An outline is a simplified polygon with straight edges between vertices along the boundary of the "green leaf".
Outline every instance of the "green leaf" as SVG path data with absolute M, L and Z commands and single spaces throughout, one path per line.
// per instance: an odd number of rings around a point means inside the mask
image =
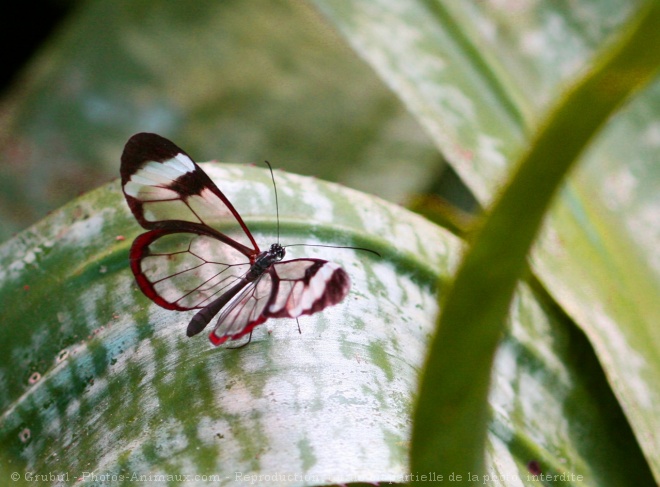
M 488 417 L 487 397 L 490 383 L 490 365 L 494 357 L 517 281 L 526 267 L 526 258 L 548 208 L 563 179 L 590 141 L 612 113 L 630 96 L 648 83 L 660 65 L 660 3 L 647 9 L 618 45 L 604 53 L 591 72 L 574 87 L 550 115 L 546 124 L 542 127 L 509 183 L 490 211 L 463 261 L 448 295 L 444 298 L 438 329 L 425 367 L 413 433 L 412 467 L 419 471 L 433 470 L 447 474 L 455 470 L 483 472 L 483 455 L 479 448 L 485 441 Z
M 132 240 L 141 230 L 127 209 L 117 182 L 83 196 L 0 247 L 0 300 L 3 304 L 0 333 L 0 446 L 6 471 L 70 473 L 70 481 L 88 471 L 99 475 L 166 474 L 217 475 L 224 483 L 233 483 L 238 475 L 284 475 L 280 482 L 310 485 L 347 483 L 356 479 L 367 481 L 394 480 L 406 472 L 411 400 L 435 313 L 434 287 L 438 277 L 446 281 L 458 258 L 460 241 L 417 216 L 376 198 L 310 178 L 277 172 L 282 243 L 316 243 L 367 247 L 379 251 L 384 258 L 353 250 L 290 246 L 288 256 L 322 256 L 342 265 L 352 278 L 352 291 L 341 304 L 300 320 L 301 335 L 294 320 L 270 320 L 256 329 L 251 345 L 238 350 L 214 349 L 204 335 L 188 339 L 184 330 L 192 314 L 164 310 L 151 303 L 136 287 L 126 257 Z M 204 165 L 236 207 L 263 247 L 276 239 L 276 228 L 272 183 L 265 169 L 227 165 Z
M 496 196 L 510 166 L 524 148 L 526 136 L 540 122 L 535 118 L 584 66 L 596 47 L 607 45 L 641 2 L 581 0 L 568 6 L 557 2 L 410 2 L 326 2 L 319 0 L 315 3 L 415 114 L 455 170 L 485 205 Z M 660 275 L 657 259 L 657 185 L 657 121 L 660 92 L 657 81 L 613 119 L 584 155 L 583 164 L 569 181 L 549 213 L 546 226 L 531 258 L 540 280 L 589 337 L 656 476 L 660 479 L 658 437 L 647 432 L 659 430 L 660 362 L 658 330 Z M 565 140 L 549 150 L 551 154 L 562 150 Z
M 411 480 L 408 458 L 412 403 L 436 311 L 434 283 L 446 283 L 458 264 L 462 246 L 455 237 L 401 208 L 336 185 L 277 172 L 283 243 L 323 243 L 364 246 L 382 252 L 382 259 L 350 250 L 305 248 L 305 254 L 319 255 L 343 264 L 353 280 L 352 292 L 342 304 L 301 320 L 302 335 L 291 320 L 273 320 L 257 328 L 252 344 L 240 350 L 213 349 L 204 336 L 187 339 L 184 332 L 190 314 L 163 310 L 152 304 L 136 288 L 127 261 L 128 246 L 141 230 L 127 210 L 117 182 L 87 194 L 0 247 L 0 300 L 13 304 L 3 308 L 0 335 L 0 448 L 5 472 L 51 472 L 78 477 L 89 471 L 101 475 L 217 475 L 224 483 L 254 475 L 297 475 L 303 485 Z M 491 402 L 495 411 L 488 448 L 490 475 L 524 476 L 529 460 L 539 461 L 545 470 L 588 476 L 591 485 L 621 485 L 623 467 L 630 469 L 627 479 L 642 485 L 651 477 L 628 426 L 584 337 L 555 309 L 524 286 L 514 306 L 510 330 L 497 357 Z M 228 165 L 204 165 L 242 214 L 260 243 L 275 239 L 271 183 L 266 170 Z M 607 441 L 615 430 L 617 442 Z

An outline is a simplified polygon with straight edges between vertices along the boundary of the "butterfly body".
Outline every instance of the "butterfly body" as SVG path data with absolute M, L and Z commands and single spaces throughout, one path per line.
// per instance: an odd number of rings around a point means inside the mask
M 239 292 L 252 282 L 259 280 L 262 276 L 274 263 L 282 260 L 285 254 L 285 249 L 278 243 L 272 245 L 270 249 L 259 254 L 256 259 L 248 271 L 233 287 L 229 289 L 211 304 L 203 308 L 196 314 L 188 325 L 187 336 L 193 336 L 202 331 L 214 316 Z
M 286 253 L 285 249 L 280 244 L 276 243 L 271 245 L 270 249 L 261 253 L 259 255 L 246 276 L 246 278 L 253 280 L 261 276 L 263 272 L 276 262 L 282 261 Z
M 305 258 L 283 261 L 286 251 L 279 242 L 262 252 L 238 212 L 203 170 L 182 150 L 168 140 L 155 134 L 139 133 L 130 138 L 124 149 L 121 166 L 122 186 L 128 205 L 138 221 L 147 231 L 135 239 L 130 252 L 131 267 L 140 288 L 146 296 L 163 308 L 181 311 L 198 309 L 188 326 L 187 335 L 192 336 L 202 331 L 215 316 L 219 315 L 215 326 L 209 337 L 214 345 L 242 337 L 269 318 L 293 318 L 306 314 L 312 314 L 341 301 L 350 290 L 350 278 L 339 265 L 320 259 Z

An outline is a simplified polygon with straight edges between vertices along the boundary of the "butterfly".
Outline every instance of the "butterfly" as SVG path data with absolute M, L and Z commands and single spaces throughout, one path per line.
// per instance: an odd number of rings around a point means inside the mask
M 169 140 L 153 133 L 138 133 L 127 141 L 121 157 L 121 185 L 128 205 L 140 225 L 148 230 L 133 241 L 129 256 L 131 269 L 142 292 L 156 304 L 166 309 L 179 311 L 198 310 L 187 327 L 187 336 L 193 336 L 201 332 L 217 314 L 217 321 L 209 336 L 214 345 L 241 338 L 269 318 L 293 318 L 318 312 L 343 300 L 350 290 L 350 277 L 339 265 L 317 258 L 301 258 L 284 261 L 286 250 L 279 242 L 272 244 L 268 250 L 262 251 L 238 212 L 218 187 L 191 157 Z

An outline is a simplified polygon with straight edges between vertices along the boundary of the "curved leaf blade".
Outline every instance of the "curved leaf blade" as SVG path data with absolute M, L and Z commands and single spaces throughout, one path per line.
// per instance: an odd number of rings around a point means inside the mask
M 355 283 L 347 305 L 302 321 L 302 336 L 285 320 L 260 327 L 251 346 L 239 351 L 213 349 L 204 339 L 186 339 L 183 332 L 189 316 L 156 308 L 136 288 L 126 260 L 131 239 L 142 231 L 128 212 L 116 183 L 80 198 L 0 248 L 0 299 L 14 305 L 2 310 L 2 323 L 23 325 L 1 327 L 0 381 L 2 385 L 0 431 L 3 459 L 0 468 L 8 472 L 68 472 L 72 476 L 109 475 L 202 475 L 225 483 L 277 473 L 296 476 L 305 486 L 359 479 L 371 481 L 411 481 L 408 463 L 410 411 L 436 304 L 431 282 L 446 282 L 458 263 L 460 242 L 446 232 L 391 204 L 308 178 L 276 173 L 280 193 L 283 239 L 301 242 L 329 242 L 369 247 L 383 253 L 383 260 L 324 249 L 323 256 L 343 263 Z M 586 341 L 528 290 L 522 290 L 502 352 L 497 356 L 491 404 L 496 413 L 490 428 L 488 461 L 492 471 L 507 478 L 524 475 L 529 459 L 536 459 L 545 470 L 565 468 L 589 478 L 591 485 L 621 485 L 622 464 L 631 470 L 627 477 L 646 484 L 649 476 L 624 417 L 610 393 Z M 259 169 L 209 165 L 204 167 L 241 211 L 259 241 L 276 237 L 276 225 L 272 213 L 272 188 L 268 173 Z M 586 384 L 577 372 L 592 369 Z M 617 431 L 618 442 L 608 442 L 610 431 Z M 556 428 L 560 423 L 564 433 L 557 443 Z M 564 418 L 566 410 L 579 411 Z
M 651 3 L 612 52 L 605 52 L 591 72 L 572 88 L 541 129 L 508 185 L 483 223 L 463 261 L 448 295 L 444 299 L 437 332 L 425 367 L 413 431 L 412 465 L 415 470 L 444 472 L 461 471 L 484 472 L 482 446 L 485 442 L 488 411 L 486 399 L 490 382 L 490 370 L 517 281 L 526 267 L 526 256 L 541 225 L 543 217 L 564 177 L 595 134 L 622 103 L 651 80 L 660 64 L 660 33 L 656 28 L 660 19 L 660 4 Z
M 256 329 L 251 345 L 239 350 L 215 349 L 204 336 L 187 339 L 184 330 L 192 314 L 163 310 L 147 300 L 137 288 L 126 258 L 131 240 L 142 231 L 127 209 L 117 182 L 82 197 L 0 247 L 0 299 L 3 303 L 0 333 L 0 443 L 7 470 L 21 472 L 96 473 L 100 475 L 214 475 L 225 484 L 275 473 L 305 485 L 346 483 L 358 479 L 371 482 L 398 479 L 407 468 L 410 402 L 436 306 L 433 292 L 437 269 L 445 268 L 445 280 L 456 263 L 460 243 L 456 238 L 398 207 L 348 189 L 311 179 L 277 171 L 282 243 L 314 243 L 368 247 L 382 253 L 383 259 L 348 249 L 289 247 L 288 257 L 324 257 L 345 267 L 354 285 L 343 303 L 301 320 L 301 335 L 294 320 L 270 320 Z M 275 241 L 277 233 L 271 176 L 264 168 L 206 165 L 205 169 L 241 213 L 259 243 Z

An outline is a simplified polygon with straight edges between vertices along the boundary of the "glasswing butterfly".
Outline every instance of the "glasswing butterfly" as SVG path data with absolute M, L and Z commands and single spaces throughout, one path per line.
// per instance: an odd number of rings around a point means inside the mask
M 163 308 L 181 311 L 198 310 L 188 325 L 187 336 L 193 336 L 201 332 L 217 314 L 217 322 L 209 337 L 214 345 L 241 338 L 269 318 L 295 318 L 320 311 L 343 300 L 350 290 L 350 277 L 339 265 L 321 259 L 301 258 L 283 261 L 286 251 L 278 241 L 262 252 L 236 209 L 206 173 L 181 149 L 169 140 L 153 133 L 138 133 L 127 141 L 121 157 L 121 183 L 126 200 L 136 219 L 148 231 L 135 238 L 130 251 L 130 265 L 139 287 L 148 298 Z

